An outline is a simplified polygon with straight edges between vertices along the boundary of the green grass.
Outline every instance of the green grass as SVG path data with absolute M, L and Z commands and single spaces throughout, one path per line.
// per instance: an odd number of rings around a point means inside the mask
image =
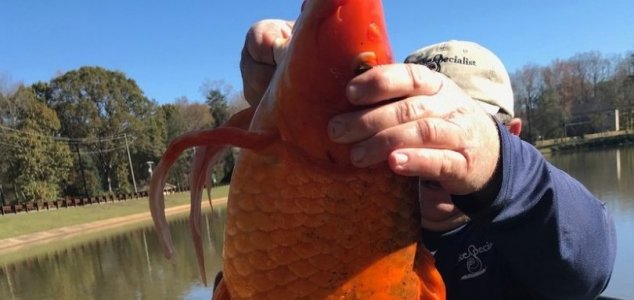
M 3 239 L 41 231 L 73 225 L 82 224 L 100 220 L 130 215 L 138 213 L 149 212 L 148 202 L 148 198 L 140 198 L 126 201 L 103 204 L 97 204 L 53 210 L 5 215 L 0 217 L 0 239 Z M 189 193 L 179 193 L 165 196 L 166 207 L 170 207 L 187 204 L 189 203 Z M 212 198 L 218 198 L 227 197 L 229 186 L 222 186 L 212 189 Z M 206 193 L 203 193 L 203 198 L 206 202 Z

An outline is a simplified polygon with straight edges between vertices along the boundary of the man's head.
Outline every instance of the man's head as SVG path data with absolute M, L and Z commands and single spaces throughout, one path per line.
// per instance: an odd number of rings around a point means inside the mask
M 514 104 L 513 93 L 509 76 L 502 62 L 494 53 L 478 44 L 472 42 L 451 40 L 428 46 L 415 51 L 405 59 L 405 63 L 422 64 L 433 70 L 443 74 L 453 81 L 471 97 L 479 103 L 483 109 L 505 125 L 512 134 L 519 135 L 521 128 L 521 120 L 514 118 Z M 423 227 L 430 230 L 439 231 L 445 231 L 453 229 L 468 221 L 468 217 L 458 210 L 451 200 L 451 195 L 435 182 L 420 179 L 419 192 Z

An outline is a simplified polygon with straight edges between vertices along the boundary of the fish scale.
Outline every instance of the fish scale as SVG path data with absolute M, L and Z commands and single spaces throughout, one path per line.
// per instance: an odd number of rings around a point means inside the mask
M 252 151 L 244 151 L 237 162 L 227 210 L 227 221 L 225 237 L 224 267 L 226 284 L 233 299 L 339 299 L 354 292 L 361 300 L 371 293 L 385 292 L 387 299 L 393 299 L 398 294 L 417 293 L 419 288 L 414 269 L 415 246 L 419 237 L 418 205 L 411 179 L 395 175 L 386 166 L 370 169 L 349 168 L 344 172 L 333 173 L 325 162 L 308 164 L 301 154 L 287 154 L 272 164 Z M 377 272 L 392 280 L 372 280 L 369 285 L 366 277 Z M 259 178 L 257 182 L 249 174 L 266 168 L 268 176 Z M 387 258 L 399 260 L 405 263 L 396 268 Z M 259 187 L 257 193 L 248 193 L 252 184 Z M 270 207 L 266 214 L 252 207 Z M 296 197 L 298 191 L 305 191 L 301 198 Z M 298 205 L 283 205 L 290 202 Z M 324 187 L 323 181 L 330 182 Z

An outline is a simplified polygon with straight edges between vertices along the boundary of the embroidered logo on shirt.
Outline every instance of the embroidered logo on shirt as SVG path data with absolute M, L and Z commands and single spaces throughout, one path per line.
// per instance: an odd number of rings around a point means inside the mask
M 466 261 L 466 268 L 468 273 L 462 276 L 460 280 L 465 280 L 477 277 L 485 273 L 487 268 L 483 263 L 479 256 L 484 253 L 490 251 L 493 245 L 491 242 L 487 242 L 487 243 L 483 245 L 478 247 L 472 244 L 467 247 L 467 251 L 460 254 L 459 253 L 458 262 Z

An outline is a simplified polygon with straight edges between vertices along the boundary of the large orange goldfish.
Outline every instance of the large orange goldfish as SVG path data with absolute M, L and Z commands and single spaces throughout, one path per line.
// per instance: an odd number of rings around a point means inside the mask
M 228 203 L 224 250 L 224 275 L 214 299 L 445 299 L 444 286 L 431 255 L 420 243 L 420 227 L 415 180 L 395 175 L 385 163 L 366 168 L 353 167 L 349 158 L 350 146 L 331 142 L 327 133 L 328 120 L 333 116 L 359 109 L 348 102 L 345 93 L 346 84 L 358 73 L 377 65 L 392 63 L 392 58 L 380 0 L 307 0 L 304 5 L 270 85 L 256 111 L 249 109 L 234 116 L 223 128 L 187 134 L 172 142 L 156 170 L 151 183 L 151 209 L 166 252 L 172 254 L 171 242 L 163 211 L 162 189 L 168 168 L 186 147 L 201 146 L 194 159 L 191 222 L 198 255 L 202 261 L 202 249 L 198 227 L 201 193 L 208 166 L 224 145 L 243 147 L 232 178 Z

